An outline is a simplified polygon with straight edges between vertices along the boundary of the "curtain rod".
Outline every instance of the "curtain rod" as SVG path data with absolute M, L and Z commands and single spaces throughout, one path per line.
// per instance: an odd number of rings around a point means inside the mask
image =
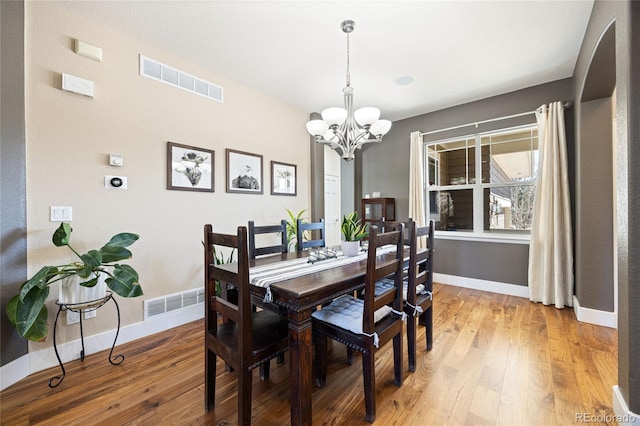
M 421 132 L 421 136 L 444 132 L 461 128 L 472 126 L 478 127 L 478 125 L 492 122 L 524 116 L 533 114 L 537 111 L 535 110 L 531 111 L 490 119 L 474 122 L 442 129 L 431 131 L 425 132 Z M 565 109 L 569 108 L 574 104 L 570 101 L 563 102 L 563 106 Z

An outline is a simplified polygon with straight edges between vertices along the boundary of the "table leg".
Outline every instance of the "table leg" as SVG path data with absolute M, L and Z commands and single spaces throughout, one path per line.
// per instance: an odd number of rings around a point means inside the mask
M 290 368 L 290 388 L 291 396 L 290 400 L 291 420 L 291 426 L 310 426 L 312 422 L 312 333 L 310 312 L 302 313 L 289 311 L 289 350 L 290 358 L 289 362 Z

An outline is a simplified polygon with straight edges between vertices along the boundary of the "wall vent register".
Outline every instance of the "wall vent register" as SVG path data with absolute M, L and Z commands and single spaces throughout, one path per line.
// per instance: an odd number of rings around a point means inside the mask
M 184 309 L 190 306 L 204 302 L 204 289 L 201 288 L 168 295 L 152 299 L 148 299 L 144 301 L 144 318 L 145 320 L 174 311 Z
M 165 83 L 170 85 L 222 103 L 223 101 L 223 89 L 222 87 L 169 66 L 150 58 L 140 55 L 140 75 L 149 78 Z

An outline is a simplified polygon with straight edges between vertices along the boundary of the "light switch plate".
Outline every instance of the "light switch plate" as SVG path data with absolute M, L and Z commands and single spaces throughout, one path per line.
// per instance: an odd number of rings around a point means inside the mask
M 79 323 L 80 319 L 80 313 L 75 311 L 67 310 L 67 314 L 66 323 L 68 325 Z
M 72 206 L 50 206 L 50 222 L 71 222 L 73 218 L 72 211 Z

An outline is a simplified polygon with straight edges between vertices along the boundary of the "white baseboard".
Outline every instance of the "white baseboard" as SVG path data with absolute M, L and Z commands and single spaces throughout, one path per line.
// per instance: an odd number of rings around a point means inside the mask
M 157 316 L 152 319 L 122 327 L 120 330 L 114 351 L 114 355 L 119 355 L 118 345 L 125 343 L 166 330 L 203 318 L 204 314 L 203 302 L 182 309 Z M 59 365 L 53 347 L 33 351 L 5 365 L 0 368 L 0 390 L 3 390 L 31 374 Z M 87 337 L 84 340 L 86 354 L 88 355 L 111 348 L 115 334 L 115 329 Z M 58 351 L 63 364 L 80 358 L 81 343 L 80 339 L 58 345 Z
M 529 299 L 529 291 L 528 286 L 524 286 L 506 283 L 482 280 L 472 278 L 456 276 L 444 274 L 434 273 L 434 281 L 439 283 L 451 285 L 502 294 L 526 298 Z M 617 314 L 614 312 L 610 312 L 581 307 L 578 300 L 574 294 L 573 299 L 573 306 L 574 312 L 578 321 L 613 328 L 617 328 Z
M 496 293 L 527 298 L 529 297 L 529 291 L 527 286 L 483 280 L 465 277 L 456 276 L 444 274 L 434 273 L 434 281 L 439 283 L 451 285 Z
M 614 420 L 621 426 L 627 426 L 636 425 L 640 424 L 640 415 L 634 413 L 630 411 L 617 385 L 613 386 L 613 407 L 614 411 L 615 419 L 611 419 L 606 422 L 609 423 Z
M 589 308 L 581 307 L 575 294 L 573 297 L 573 308 L 578 321 L 617 329 L 617 314 L 613 312 L 602 311 Z
M 29 374 L 29 356 L 26 354 L 8 363 L 0 368 L 0 391 L 14 384 L 25 377 Z

